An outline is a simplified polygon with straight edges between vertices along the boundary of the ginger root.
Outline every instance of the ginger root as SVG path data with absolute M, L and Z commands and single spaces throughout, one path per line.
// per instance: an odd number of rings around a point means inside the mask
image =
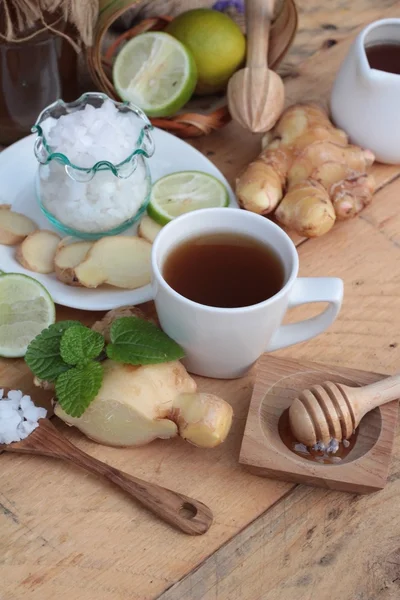
M 233 412 L 231 406 L 221 398 L 207 394 L 197 393 L 197 385 L 179 361 L 158 364 L 137 366 L 118 363 L 107 359 L 103 362 L 104 376 L 100 391 L 80 418 L 70 417 L 57 402 L 54 409 L 55 414 L 67 424 L 76 427 L 88 437 L 101 444 L 118 447 L 131 447 L 144 445 L 158 438 L 167 439 L 178 435 L 197 446 L 207 448 L 215 447 L 225 440 L 231 426 Z
M 348 144 L 347 133 L 334 127 L 323 109 L 313 104 L 306 105 L 296 104 L 285 110 L 274 129 L 265 135 L 262 142 L 263 149 L 257 159 L 248 165 L 236 182 L 236 191 L 239 203 L 244 208 L 261 215 L 266 215 L 275 211 L 276 218 L 282 225 L 306 237 L 320 236 L 331 229 L 336 219 L 341 220 L 355 216 L 371 201 L 375 186 L 372 176 L 367 174 L 367 170 L 374 160 L 373 152 Z

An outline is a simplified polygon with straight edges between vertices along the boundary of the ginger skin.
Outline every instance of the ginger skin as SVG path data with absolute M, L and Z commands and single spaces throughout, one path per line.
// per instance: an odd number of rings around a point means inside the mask
M 278 221 L 287 228 L 298 232 L 307 237 L 318 237 L 328 232 L 334 225 L 336 218 L 335 210 L 328 193 L 322 185 L 311 179 L 307 179 L 293 185 L 289 190 L 276 210 L 275 215 Z M 298 227 L 301 222 L 301 229 Z
M 371 152 L 349 144 L 346 133 L 334 127 L 324 110 L 315 104 L 306 105 L 296 104 L 285 110 L 274 129 L 265 135 L 262 142 L 263 149 L 259 156 L 245 169 L 236 182 L 236 192 L 241 207 L 261 215 L 268 215 L 274 211 L 278 222 L 301 235 L 311 237 L 322 235 L 331 229 L 336 219 L 341 220 L 355 216 L 371 201 L 375 186 L 373 178 L 365 172 L 375 159 Z

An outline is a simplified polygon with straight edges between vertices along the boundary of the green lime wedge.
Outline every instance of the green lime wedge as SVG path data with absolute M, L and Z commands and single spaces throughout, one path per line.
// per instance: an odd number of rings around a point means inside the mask
M 165 176 L 154 183 L 152 188 L 151 199 L 147 209 L 149 216 L 162 226 L 181 215 L 196 210 L 204 208 L 225 207 L 229 205 L 229 197 L 228 192 L 224 185 L 217 179 L 209 174 L 198 171 L 182 171 Z
M 113 79 L 116 90 L 123 100 L 132 102 L 144 111 L 149 117 L 164 117 L 173 115 L 189 100 L 195 88 L 197 81 L 197 68 L 191 52 L 183 44 L 167 33 L 159 32 L 149 32 L 140 35 L 128 41 L 117 56 L 113 68 Z
M 55 322 L 55 305 L 49 293 L 37 280 L 22 274 L 13 273 L 0 275 L 0 356 L 7 357 L 20 357 L 25 355 L 29 343 L 44 329 Z

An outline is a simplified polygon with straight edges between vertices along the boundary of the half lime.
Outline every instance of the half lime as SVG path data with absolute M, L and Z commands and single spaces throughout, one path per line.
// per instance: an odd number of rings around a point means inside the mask
M 162 226 L 179 216 L 192 211 L 204 208 L 225 207 L 229 205 L 229 195 L 225 186 L 216 178 L 206 173 L 198 171 L 182 171 L 165 176 L 154 183 L 152 190 L 150 202 L 147 209 L 149 216 Z
M 122 99 L 134 103 L 150 117 L 164 117 L 173 115 L 189 100 L 195 88 L 197 81 L 197 68 L 191 52 L 180 42 L 170 35 L 163 32 L 147 32 L 129 40 L 117 56 L 113 68 L 113 79 L 116 90 Z
M 29 343 L 44 329 L 55 322 L 55 305 L 49 293 L 38 281 L 26 275 L 14 273 L 0 274 L 0 356 L 7 357 L 20 357 L 25 355 Z

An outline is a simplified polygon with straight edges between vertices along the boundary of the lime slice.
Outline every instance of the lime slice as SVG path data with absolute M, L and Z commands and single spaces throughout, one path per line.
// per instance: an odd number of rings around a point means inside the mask
M 151 117 L 162 117 L 169 116 L 177 112 L 190 98 L 195 88 L 197 81 L 197 68 L 191 52 L 180 42 L 168 34 L 161 32 L 148 32 L 131 39 L 126 44 L 117 56 L 113 69 L 113 79 L 116 90 L 123 100 L 132 102 L 140 108 Z
M 25 355 L 29 343 L 44 329 L 55 322 L 55 308 L 53 300 L 45 288 L 36 279 L 20 274 L 12 273 L 0 275 L 0 356 L 9 357 L 20 357 Z
M 171 174 L 164 177 L 155 182 L 152 189 L 151 199 L 147 209 L 149 216 L 153 218 L 159 225 L 164 225 L 179 216 L 188 212 L 204 208 L 225 207 L 229 205 L 229 197 L 228 192 L 224 185 L 217 179 L 209 174 L 198 171 L 183 171 Z

